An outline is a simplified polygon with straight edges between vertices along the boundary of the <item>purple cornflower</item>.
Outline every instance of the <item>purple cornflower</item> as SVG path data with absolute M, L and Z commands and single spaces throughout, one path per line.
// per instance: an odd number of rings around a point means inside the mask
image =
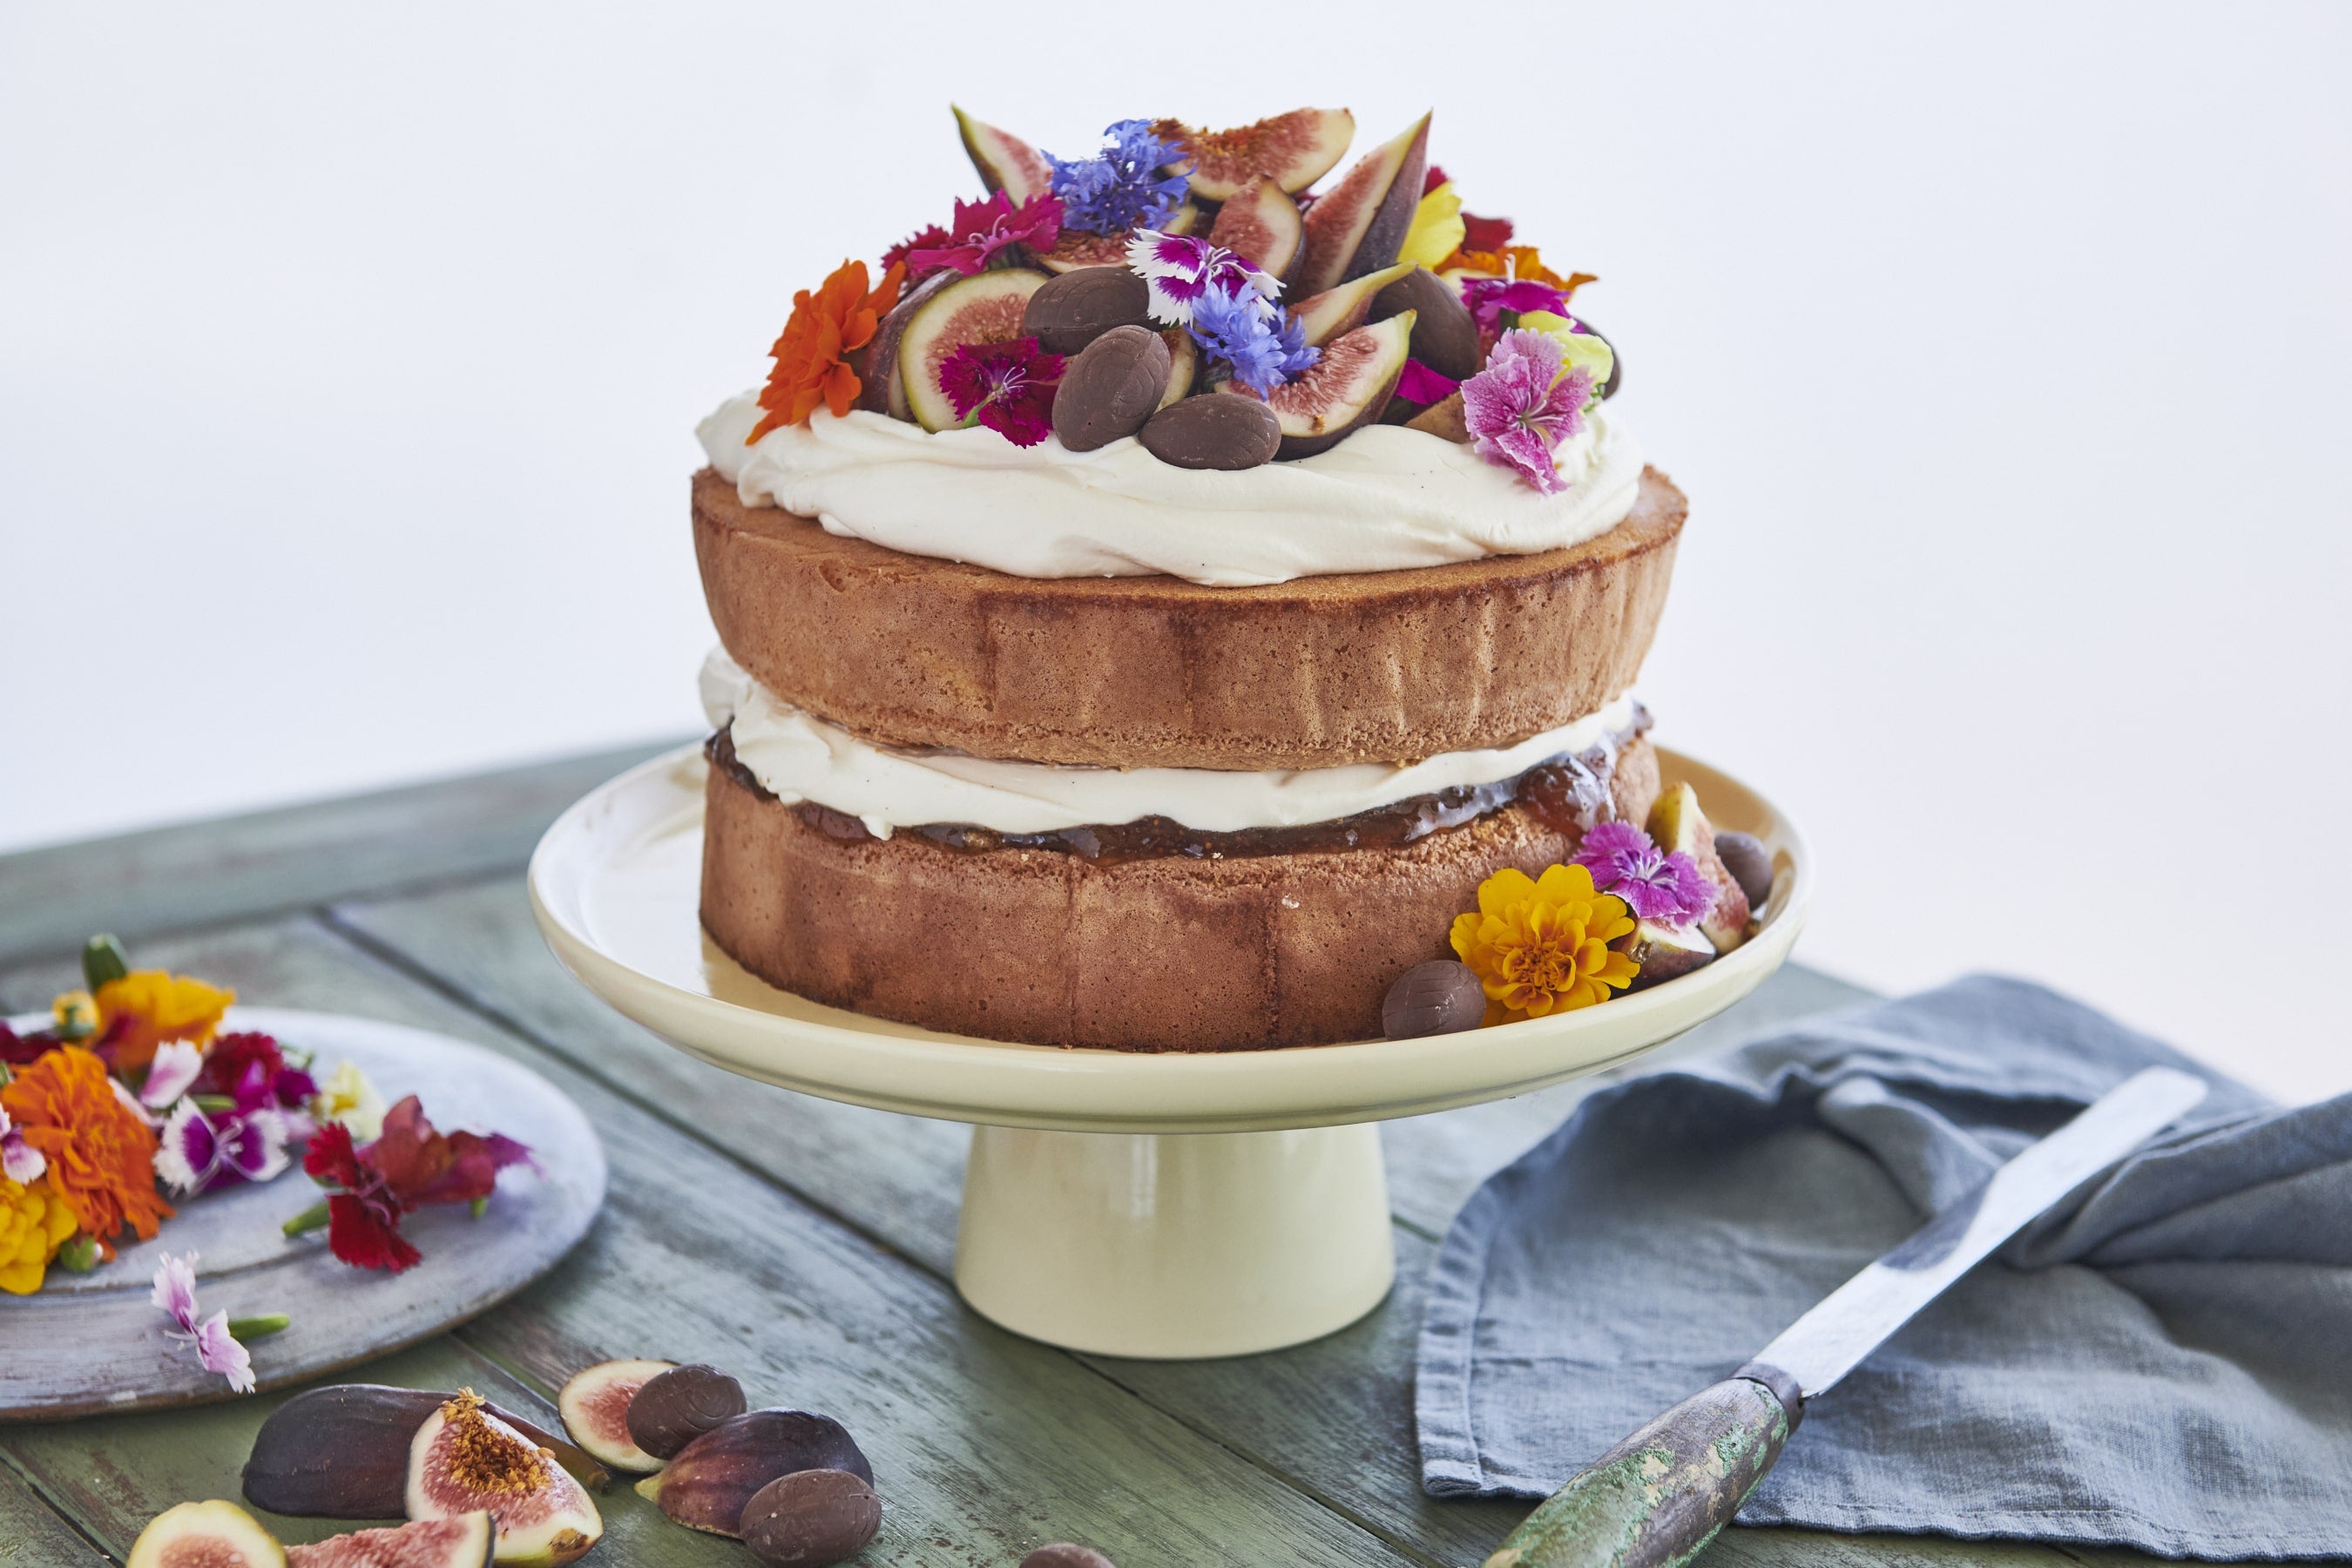
M 1265 297 L 1247 289 L 1237 294 L 1213 288 L 1193 302 L 1190 331 L 1204 353 L 1228 366 L 1231 379 L 1264 396 L 1319 361 L 1320 350 L 1304 342 L 1302 324 Z
M 1129 119 L 1107 127 L 1103 135 L 1110 144 L 1091 157 L 1069 161 L 1044 154 L 1051 169 L 1051 192 L 1064 203 L 1063 226 L 1114 237 L 1139 227 L 1156 227 L 1171 215 L 1189 192 L 1188 174 L 1163 174 L 1163 168 L 1183 159 L 1179 146 L 1159 140 L 1147 121 Z
M 1462 384 L 1465 420 L 1479 457 L 1515 469 L 1538 490 L 1549 495 L 1566 488 L 1550 456 L 1559 444 L 1582 428 L 1582 411 L 1592 396 L 1591 375 L 1580 368 L 1562 375 L 1563 351 L 1552 338 L 1530 330 L 1513 330 L 1500 337 L 1482 371 Z
M 1682 928 L 1704 918 L 1712 907 L 1718 891 L 1686 852 L 1662 852 L 1643 830 L 1623 822 L 1600 823 L 1585 835 L 1573 861 L 1591 871 L 1596 889 L 1622 898 L 1638 919 Z

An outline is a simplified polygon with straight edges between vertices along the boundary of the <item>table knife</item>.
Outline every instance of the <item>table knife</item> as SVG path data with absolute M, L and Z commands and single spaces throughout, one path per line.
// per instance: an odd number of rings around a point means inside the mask
M 1686 1399 L 1618 1443 L 1540 1505 L 1486 1562 L 1485 1568 L 1679 1568 L 1708 1543 L 1769 1470 L 1811 1401 L 1830 1390 L 1882 1342 L 2025 1225 L 2173 1122 L 2205 1097 L 2206 1083 L 2189 1073 L 2152 1067 L 2124 1081 L 2053 1133 L 2029 1147 L 1805 1313 L 1731 1376 Z

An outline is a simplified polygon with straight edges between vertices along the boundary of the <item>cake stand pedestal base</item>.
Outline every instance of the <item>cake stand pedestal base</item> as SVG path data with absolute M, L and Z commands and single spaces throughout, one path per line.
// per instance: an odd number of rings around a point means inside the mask
M 1350 1324 L 1378 1305 L 1393 1282 L 1394 1262 L 1379 1129 L 1370 1124 L 1241 1133 L 1140 1134 L 1048 1131 L 986 1125 L 974 1127 L 960 1225 L 955 1280 L 966 1301 L 992 1321 L 1023 1335 L 1078 1351 L 1150 1359 L 1221 1357 L 1271 1351 L 1317 1338 Z

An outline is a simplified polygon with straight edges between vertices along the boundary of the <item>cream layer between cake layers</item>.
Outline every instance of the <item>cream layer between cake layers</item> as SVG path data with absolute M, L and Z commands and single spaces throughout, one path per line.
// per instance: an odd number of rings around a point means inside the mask
M 1161 816 L 1200 832 L 1228 832 L 1297 826 L 1334 820 L 1439 792 L 1500 783 L 1556 757 L 1611 747 L 1634 728 L 1635 699 L 1626 693 L 1595 712 L 1506 748 L 1445 753 L 1408 763 L 1356 763 L 1320 769 L 1244 771 L 1152 767 L 1128 770 L 994 760 L 942 751 L 917 752 L 877 745 L 788 703 L 755 681 L 720 648 L 713 648 L 699 675 L 701 699 L 712 729 L 730 731 L 735 757 L 767 790 L 786 805 L 810 802 L 856 818 L 877 838 L 888 839 L 896 828 L 941 824 L 971 825 L 1006 834 L 1038 834 Z

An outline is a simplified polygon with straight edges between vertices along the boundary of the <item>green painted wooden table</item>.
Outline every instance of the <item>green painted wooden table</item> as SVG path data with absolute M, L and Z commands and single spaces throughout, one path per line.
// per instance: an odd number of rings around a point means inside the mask
M 613 1166 L 607 1209 L 581 1248 L 538 1286 L 456 1331 L 370 1367 L 371 1379 L 443 1389 L 467 1384 L 552 1425 L 551 1394 L 572 1369 L 610 1356 L 709 1361 L 736 1372 L 758 1404 L 797 1404 L 845 1418 L 871 1457 L 888 1512 L 867 1563 L 1012 1566 L 1027 1549 L 1057 1538 L 1095 1543 L 1126 1568 L 1220 1564 L 1475 1564 L 1527 1510 L 1521 1503 L 1433 1501 L 1420 1492 L 1411 1416 L 1411 1353 L 1426 1266 L 1450 1216 L 1481 1179 L 1553 1128 L 1591 1083 L 1384 1127 L 1399 1257 L 1399 1285 L 1382 1309 L 1341 1334 L 1285 1352 L 1214 1363 L 1145 1363 L 1068 1353 L 1004 1333 L 964 1309 L 949 1283 L 966 1129 L 806 1099 L 731 1077 L 678 1053 L 604 1008 L 557 968 L 532 925 L 520 872 L 541 828 L 581 792 L 655 750 L 649 748 L 0 858 L 0 1013 L 38 1009 L 73 980 L 79 942 L 99 929 L 135 941 L 136 957 L 233 984 L 247 1002 L 350 1012 L 438 1029 L 525 1061 L 569 1089 L 601 1131 Z M 0 1427 L 0 1565 L 118 1563 L 151 1515 L 184 1499 L 236 1495 L 238 1469 L 271 1397 L 169 1414 Z M 1732 1530 L 1705 1555 L 1706 1564 L 2055 1564 L 2137 1559 L 2029 1546 Z M 640 1568 L 751 1563 L 739 1544 L 676 1528 L 625 1489 L 604 1499 L 608 1535 L 591 1562 Z M 1862 992 L 1793 966 L 1662 1056 L 1700 1053 L 1750 1027 L 1847 1003 Z M 315 1540 L 337 1526 L 286 1520 L 285 1539 Z

